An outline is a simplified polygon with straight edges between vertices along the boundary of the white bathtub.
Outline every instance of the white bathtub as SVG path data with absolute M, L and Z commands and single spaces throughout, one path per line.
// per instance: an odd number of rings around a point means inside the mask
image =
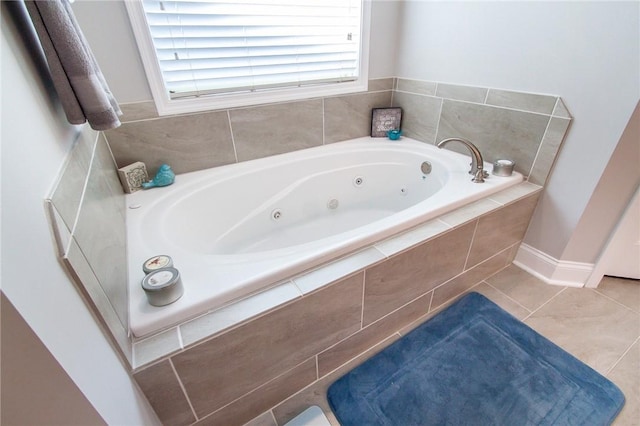
M 181 175 L 172 186 L 141 191 L 127 196 L 128 259 L 129 263 L 130 329 L 136 337 L 145 336 L 261 290 L 280 281 L 348 253 L 362 248 L 464 205 L 521 182 L 522 175 L 515 173 L 510 177 L 491 176 L 482 184 L 471 182 L 469 157 L 406 138 L 396 141 L 369 137 Z M 183 297 L 173 304 L 162 307 L 149 306 L 140 284 L 143 277 L 142 262 L 157 254 L 169 254 L 181 273 L 185 291 Z M 426 160 L 432 165 L 432 172 L 424 175 L 420 167 Z M 485 163 L 485 169 L 491 171 L 491 165 Z

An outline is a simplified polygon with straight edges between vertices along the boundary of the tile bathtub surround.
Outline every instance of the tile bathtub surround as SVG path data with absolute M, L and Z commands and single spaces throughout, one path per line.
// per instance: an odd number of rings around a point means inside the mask
M 105 327 L 116 349 L 128 362 L 132 362 L 132 349 L 128 334 L 128 305 L 126 279 L 124 194 L 120 185 L 111 151 L 102 133 L 95 132 L 88 126 L 83 126 L 77 142 L 72 149 L 53 191 L 47 201 L 55 236 L 59 239 L 60 257 L 91 310 L 98 313 L 100 324 Z
M 235 162 L 236 158 L 232 141 L 230 127 L 227 113 L 223 111 L 189 115 L 164 117 L 162 118 L 124 123 L 118 128 L 105 132 L 117 163 L 118 168 L 140 161 L 144 162 L 150 175 L 154 175 L 162 163 L 168 163 L 177 174 L 209 168 Z
M 323 110 L 323 101 L 319 99 L 296 102 L 229 110 L 230 120 L 238 161 L 245 161 L 322 145 Z
M 436 238 L 390 258 L 386 261 L 367 269 L 365 285 L 364 300 L 363 325 L 365 326 L 384 316 L 408 302 L 426 293 L 447 280 L 463 271 L 466 258 L 476 224 L 472 222 L 442 235 Z
M 478 146 L 482 153 L 485 161 L 491 162 L 503 158 L 515 160 L 517 170 L 535 184 L 544 184 L 551 170 L 555 158 L 569 126 L 571 117 L 560 97 L 493 89 L 404 79 L 398 78 L 392 106 L 400 106 L 406 112 L 403 117 L 404 135 L 433 144 L 450 137 L 460 137 L 468 139 Z M 446 147 L 458 152 L 469 154 L 463 146 L 452 144 Z
M 492 162 L 497 159 L 506 158 L 516 162 L 515 170 L 527 176 L 530 171 L 536 154 L 550 118 L 549 116 L 502 108 L 490 107 L 473 103 L 444 99 L 436 139 L 440 141 L 447 138 L 460 137 L 470 140 L 479 148 L 485 161 Z M 446 148 L 463 153 L 468 154 L 468 150 L 463 145 L 451 144 Z
M 352 274 L 321 287 L 311 286 L 309 292 L 267 312 L 227 330 L 196 342 L 168 355 L 159 362 L 138 370 L 133 375 L 143 389 L 149 389 L 148 380 L 155 380 L 154 369 L 164 376 L 169 365 L 174 367 L 175 375 L 166 377 L 168 389 L 175 389 L 175 383 L 181 384 L 188 404 L 181 404 L 180 413 L 165 413 L 160 409 L 158 413 L 163 422 L 171 423 L 171 416 L 188 419 L 192 406 L 196 424 L 241 424 L 259 415 L 305 387 L 324 380 L 354 358 L 385 341 L 395 339 L 399 331 L 427 317 L 441 305 L 507 266 L 512 259 L 519 242 L 493 253 L 487 253 L 488 258 L 466 268 L 472 243 L 483 247 L 493 241 L 476 231 L 482 219 L 494 224 L 497 217 L 509 229 L 531 214 L 539 191 L 533 189 L 534 185 L 522 184 L 531 188 L 529 193 L 513 191 L 514 200 L 506 205 L 493 201 L 495 209 L 477 217 L 474 208 L 468 211 L 466 219 L 462 213 L 457 215 L 458 223 L 443 233 L 440 228 L 431 226 L 436 234 L 424 242 L 416 244 L 408 235 L 400 238 L 407 243 L 404 250 L 395 243 L 395 252 L 387 257 L 372 256 L 371 250 L 355 254 L 358 259 L 369 259 L 372 263 L 366 266 L 354 261 Z M 156 391 L 150 399 L 153 406 L 164 407 L 163 398 L 176 398 L 175 394 L 159 395 Z M 336 262 L 336 267 L 346 274 L 351 273 L 346 261 Z M 439 268 L 444 253 L 448 267 Z M 162 383 L 154 382 L 154 386 L 162 388 Z M 318 277 L 317 271 L 308 276 Z M 504 195 L 495 197 L 506 201 Z M 417 233 L 427 232 L 418 228 Z
M 506 158 L 516 161 L 516 169 L 538 185 L 545 183 L 570 123 L 571 117 L 561 99 L 556 96 L 525 93 L 496 89 L 396 78 L 370 79 L 368 92 L 315 99 L 191 114 L 159 117 L 152 102 L 142 102 L 123 105 L 123 126 L 106 132 L 119 168 L 137 161 L 144 161 L 152 174 L 162 162 L 169 162 L 178 174 L 273 155 L 369 135 L 372 108 L 396 106 L 403 107 L 403 135 L 431 144 L 449 137 L 461 137 L 469 139 L 479 147 L 486 162 Z M 464 147 L 451 144 L 446 148 L 468 154 Z
M 319 352 L 357 331 L 360 327 L 362 304 L 362 288 L 363 274 L 360 273 L 330 286 L 305 298 L 284 307 L 211 340 L 207 341 L 173 357 L 173 362 L 195 410 L 199 417 L 216 410 L 254 389 L 257 383 L 262 384 L 278 376 Z M 210 365 L 220 366 L 218 368 L 205 368 Z
M 395 82 L 394 78 L 370 79 L 368 92 L 313 99 L 173 116 L 158 116 L 152 101 L 121 105 L 124 112 L 121 127 L 105 132 L 119 168 L 137 161 L 145 162 L 150 173 L 154 173 L 162 162 L 168 162 L 178 174 L 307 148 L 333 142 L 370 135 L 371 108 L 391 106 L 392 90 Z

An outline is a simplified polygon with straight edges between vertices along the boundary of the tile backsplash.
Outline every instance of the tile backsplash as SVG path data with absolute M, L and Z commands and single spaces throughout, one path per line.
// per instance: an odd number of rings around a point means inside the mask
M 368 92 L 307 100 L 174 116 L 158 116 L 152 102 L 146 102 L 121 105 L 124 112 L 122 127 L 105 132 L 119 168 L 137 161 L 144 161 L 152 175 L 163 162 L 169 163 L 178 174 L 268 156 L 370 135 L 372 108 L 398 106 L 403 108 L 402 130 L 404 135 L 431 144 L 449 137 L 463 137 L 475 143 L 489 162 L 502 158 L 516 161 L 516 170 L 522 173 L 533 183 L 544 185 L 572 118 L 559 97 L 502 90 L 396 78 L 370 80 Z M 450 144 L 446 148 L 466 153 L 464 147 Z

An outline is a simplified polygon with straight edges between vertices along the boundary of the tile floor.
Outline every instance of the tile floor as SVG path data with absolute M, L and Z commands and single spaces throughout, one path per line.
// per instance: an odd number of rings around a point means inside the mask
M 614 422 L 614 426 L 640 425 L 640 281 L 605 277 L 597 289 L 571 288 L 547 285 L 514 265 L 510 266 L 471 289 L 484 295 L 519 319 L 614 382 L 626 395 L 626 405 Z M 327 407 L 324 393 L 316 390 L 306 402 L 310 404 L 316 403 L 322 407 Z M 274 424 L 270 421 L 264 423 L 257 421 L 250 424 Z M 330 422 L 335 423 L 335 418 L 329 413 Z
M 596 289 L 556 287 L 545 284 L 516 266 L 512 265 L 472 289 L 483 294 L 529 326 L 614 382 L 625 394 L 626 402 L 622 411 L 616 419 L 614 426 L 640 425 L 640 281 L 609 277 L 605 277 Z

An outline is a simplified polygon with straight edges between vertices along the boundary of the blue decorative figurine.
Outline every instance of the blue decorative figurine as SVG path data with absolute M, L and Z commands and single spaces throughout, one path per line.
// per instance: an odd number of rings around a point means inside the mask
M 387 130 L 387 135 L 390 140 L 398 140 L 400 137 L 402 133 L 401 130 L 393 129 L 388 131 Z
M 154 187 L 159 187 L 171 185 L 175 180 L 175 174 L 172 170 L 170 166 L 166 164 L 162 164 L 159 169 L 155 176 L 151 181 L 142 183 L 142 188 L 147 189 Z

